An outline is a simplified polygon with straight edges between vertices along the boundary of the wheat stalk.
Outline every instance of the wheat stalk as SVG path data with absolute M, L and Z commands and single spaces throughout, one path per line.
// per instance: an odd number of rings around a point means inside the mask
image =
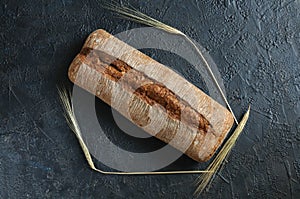
M 239 124 L 230 106 L 226 97 L 214 75 L 208 63 L 200 50 L 192 40 L 186 35 L 182 32 L 176 29 L 142 13 L 134 9 L 135 8 L 122 7 L 112 4 L 106 3 L 103 7 L 107 8 L 120 14 L 125 18 L 150 26 L 166 31 L 170 33 L 179 35 L 184 37 L 195 49 L 197 53 L 203 61 L 213 79 L 227 106 L 233 116 L 235 121 L 238 125 L 234 132 L 228 139 L 220 151 L 206 170 L 182 171 L 163 171 L 145 172 L 141 171 L 133 172 L 116 172 L 104 171 L 96 168 L 90 153 L 82 137 L 81 131 L 75 116 L 71 96 L 65 89 L 59 89 L 59 93 L 65 114 L 65 116 L 69 126 L 76 136 L 78 140 L 86 158 L 90 167 L 94 170 L 103 174 L 118 175 L 152 175 L 159 174 L 157 175 L 174 174 L 201 174 L 197 180 L 198 187 L 195 192 L 196 195 L 200 194 L 206 187 L 208 188 L 214 177 L 224 164 L 225 159 L 227 158 L 231 150 L 235 144 L 245 125 L 249 117 L 250 107 L 243 117 Z
M 112 3 L 107 3 L 102 7 L 104 7 L 117 13 L 127 19 L 143 24 L 163 30 L 167 32 L 181 36 L 185 38 L 193 47 L 204 63 L 209 72 L 213 79 L 213 80 L 222 96 L 222 97 L 231 113 L 233 117 L 235 122 L 238 126 L 233 133 L 228 139 L 217 155 L 212 162 L 205 171 L 208 171 L 199 176 L 197 182 L 198 186 L 195 192 L 196 195 L 199 195 L 205 188 L 209 186 L 217 172 L 220 171 L 222 165 L 224 165 L 224 162 L 230 153 L 231 149 L 233 148 L 247 121 L 249 117 L 250 111 L 250 105 L 248 110 L 243 117 L 240 123 L 238 122 L 234 113 L 227 99 L 216 78 L 212 71 L 210 66 L 202 53 L 195 43 L 185 34 L 179 30 L 163 23 L 143 13 L 136 10 L 136 9 L 123 6 L 122 7 Z
M 218 172 L 230 153 L 231 149 L 233 148 L 247 121 L 249 117 L 250 111 L 250 105 L 247 111 L 244 115 L 241 121 L 233 133 L 229 138 L 220 151 L 206 170 L 211 172 L 200 175 L 197 181 L 198 186 L 195 192 L 196 195 L 198 195 L 207 187 L 208 189 L 215 175 L 217 171 Z
M 104 171 L 97 168 L 96 168 L 88 148 L 83 139 L 81 131 L 77 120 L 76 119 L 75 112 L 74 112 L 72 100 L 70 92 L 69 92 L 63 87 L 57 89 L 60 97 L 61 104 L 63 105 L 64 115 L 70 128 L 76 136 L 84 153 L 86 159 L 91 169 L 92 169 L 103 174 L 116 175 L 153 175 L 180 174 L 191 174 L 208 173 L 212 171 L 202 170 L 197 170 L 175 171 L 159 171 L 147 172 L 143 171 L 131 172 L 116 172 Z
M 209 64 L 205 58 L 203 54 L 194 42 L 185 34 L 179 30 L 166 24 L 159 21 L 141 12 L 136 10 L 136 9 L 123 6 L 122 7 L 112 3 L 106 3 L 103 5 L 101 5 L 105 8 L 111 10 L 117 13 L 125 18 L 148 26 L 157 28 L 173 34 L 179 35 L 185 38 L 193 47 L 204 63 L 206 68 L 207 68 L 213 80 L 222 96 L 222 97 L 231 113 L 237 125 L 239 123 L 238 122 L 234 113 L 227 99 L 216 78 Z

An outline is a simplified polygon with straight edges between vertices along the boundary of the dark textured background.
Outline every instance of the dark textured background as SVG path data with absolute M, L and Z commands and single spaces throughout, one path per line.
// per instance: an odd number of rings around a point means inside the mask
M 100 7 L 101 2 L 93 0 L 43 0 L 39 1 L 23 0 L 1 0 L 0 7 L 1 16 L 0 73 L 0 198 L 70 198 L 74 197 L 93 198 L 191 198 L 195 187 L 191 184 L 198 175 L 154 176 L 107 176 L 96 173 L 89 169 L 76 139 L 69 129 L 63 117 L 57 94 L 56 85 L 62 83 L 71 86 L 67 78 L 68 65 L 79 51 L 87 35 L 98 28 L 102 28 L 113 34 L 141 25 L 117 18 Z M 252 106 L 251 117 L 246 127 L 221 174 L 217 176 L 209 192 L 202 195 L 203 198 L 300 198 L 300 94 L 300 63 L 300 1 L 265 1 L 261 0 L 251 1 L 232 0 L 218 1 L 167 1 L 129 1 L 136 8 L 185 32 L 208 50 L 215 61 L 224 79 L 228 97 L 237 116 L 241 117 L 250 102 Z M 155 50 L 146 50 L 145 52 L 161 62 L 177 68 L 186 62 L 173 55 Z M 166 169 L 200 169 L 201 165 L 184 156 Z M 103 120 L 114 129 L 109 107 L 98 100 L 96 105 L 103 109 Z M 189 80 L 197 85 L 200 76 L 183 69 L 182 74 Z M 157 147 L 160 143 L 154 140 L 149 140 L 148 149 Z M 129 136 L 121 139 L 124 146 L 132 141 Z M 113 130 L 115 142 L 120 142 L 117 130 Z M 142 145 L 132 148 L 136 150 L 143 149 Z M 100 168 L 107 169 L 103 165 L 99 164 Z M 170 56 L 173 61 L 169 62 Z

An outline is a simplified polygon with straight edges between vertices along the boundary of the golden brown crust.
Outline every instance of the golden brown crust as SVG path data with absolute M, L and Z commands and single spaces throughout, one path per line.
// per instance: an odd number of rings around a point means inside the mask
M 116 82 L 126 73 L 130 70 L 130 75 L 126 77 L 125 81 L 121 81 L 124 89 L 134 90 L 135 95 L 139 97 L 150 105 L 158 104 L 166 110 L 170 117 L 184 122 L 194 128 L 201 130 L 206 133 L 210 125 L 208 120 L 202 115 L 190 106 L 188 103 L 181 99 L 173 92 L 164 85 L 152 79 L 140 72 L 134 69 L 125 62 L 107 54 L 107 53 L 97 50 L 93 50 L 89 48 L 83 48 L 80 54 L 82 55 L 83 60 L 82 60 L 85 64 L 106 76 Z M 140 84 L 141 78 L 148 83 L 142 86 L 141 86 L 135 90 L 135 86 Z M 181 113 L 184 109 L 185 112 L 184 117 L 181 118 Z M 140 122 L 136 120 L 137 124 Z
M 148 132 L 156 137 L 182 151 L 190 157 L 197 161 L 207 161 L 214 153 L 220 145 L 233 123 L 233 119 L 230 113 L 208 96 L 185 80 L 179 79 L 184 82 L 184 86 L 188 85 L 192 89 L 194 89 L 199 99 L 199 105 L 191 104 L 191 101 L 186 101 L 181 93 L 174 92 L 165 85 L 164 80 L 158 81 L 139 68 L 140 65 L 150 63 L 155 64 L 159 63 L 120 41 L 103 30 L 97 30 L 89 36 L 80 54 L 77 55 L 70 66 L 68 75 L 71 81 L 83 88 L 94 94 L 108 104 L 112 106 L 111 97 L 111 88 L 121 86 L 120 95 L 128 93 L 134 93 L 135 97 L 134 103 L 139 103 L 144 107 L 143 111 L 136 109 L 129 109 L 130 115 L 125 115 L 119 106 L 112 107 L 136 124 L 142 127 L 146 126 L 152 120 L 148 116 L 149 112 L 153 105 L 158 104 L 166 110 L 167 114 L 166 124 L 156 135 L 148 128 Z M 130 59 L 124 58 L 124 60 L 111 55 L 105 52 L 107 41 L 111 41 L 115 45 L 119 45 L 124 54 L 131 54 Z M 179 125 L 183 126 L 186 132 L 182 132 L 183 139 L 193 139 L 187 150 L 181 149 L 181 141 L 171 142 L 179 129 Z M 172 71 L 164 68 L 160 68 L 163 72 L 176 79 L 178 75 Z M 211 116 L 220 114 L 220 118 Z M 161 110 L 157 114 L 163 115 Z M 98 49 L 104 47 L 103 51 Z M 196 134 L 193 133 L 196 128 Z

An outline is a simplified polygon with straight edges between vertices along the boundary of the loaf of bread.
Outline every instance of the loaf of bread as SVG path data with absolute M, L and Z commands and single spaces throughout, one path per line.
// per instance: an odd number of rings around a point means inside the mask
M 100 29 L 92 33 L 88 38 L 81 51 L 72 62 L 70 66 L 68 75 L 72 82 L 93 94 L 111 106 L 135 124 L 143 129 L 150 134 L 178 149 L 193 159 L 200 162 L 208 160 L 220 145 L 233 124 L 233 118 L 230 112 L 207 95 L 175 72 L 125 43 L 105 31 Z

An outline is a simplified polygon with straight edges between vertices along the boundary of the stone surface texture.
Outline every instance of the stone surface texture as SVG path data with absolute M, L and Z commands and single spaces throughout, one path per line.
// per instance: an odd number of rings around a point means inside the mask
M 39 1 L 21 0 L 1 0 L 0 5 L 1 18 L 0 47 L 0 198 L 191 198 L 195 188 L 192 184 L 198 175 L 134 176 L 112 176 L 96 173 L 89 168 L 78 143 L 75 137 L 69 129 L 64 118 L 58 97 L 56 85 L 61 84 L 72 86 L 67 76 L 69 64 L 80 50 L 87 36 L 96 29 L 102 28 L 113 34 L 143 25 L 121 19 L 100 6 L 104 2 L 93 0 L 43 0 Z M 300 37 L 300 1 L 258 0 L 243 1 L 239 0 L 177 1 L 147 1 L 121 1 L 126 5 L 131 4 L 139 10 L 181 30 L 198 42 L 208 51 L 216 63 L 223 77 L 229 101 L 239 119 L 251 103 L 252 110 L 247 126 L 233 150 L 223 170 L 215 179 L 209 191 L 201 195 L 201 198 L 300 198 Z M 123 148 L 134 151 L 151 151 L 162 146 L 162 143 L 153 138 L 143 139 L 133 138 L 121 132 L 114 124 L 110 108 L 98 99 L 95 106 L 101 109 L 99 121 L 106 131 L 109 138 Z M 201 81 L 201 75 L 193 70 L 186 61 L 170 53 L 153 49 L 146 49 L 142 51 L 162 63 L 172 67 L 197 86 L 206 90 Z M 184 156 L 164 170 L 202 169 L 208 164 L 199 164 Z M 98 162 L 100 168 L 110 170 Z

